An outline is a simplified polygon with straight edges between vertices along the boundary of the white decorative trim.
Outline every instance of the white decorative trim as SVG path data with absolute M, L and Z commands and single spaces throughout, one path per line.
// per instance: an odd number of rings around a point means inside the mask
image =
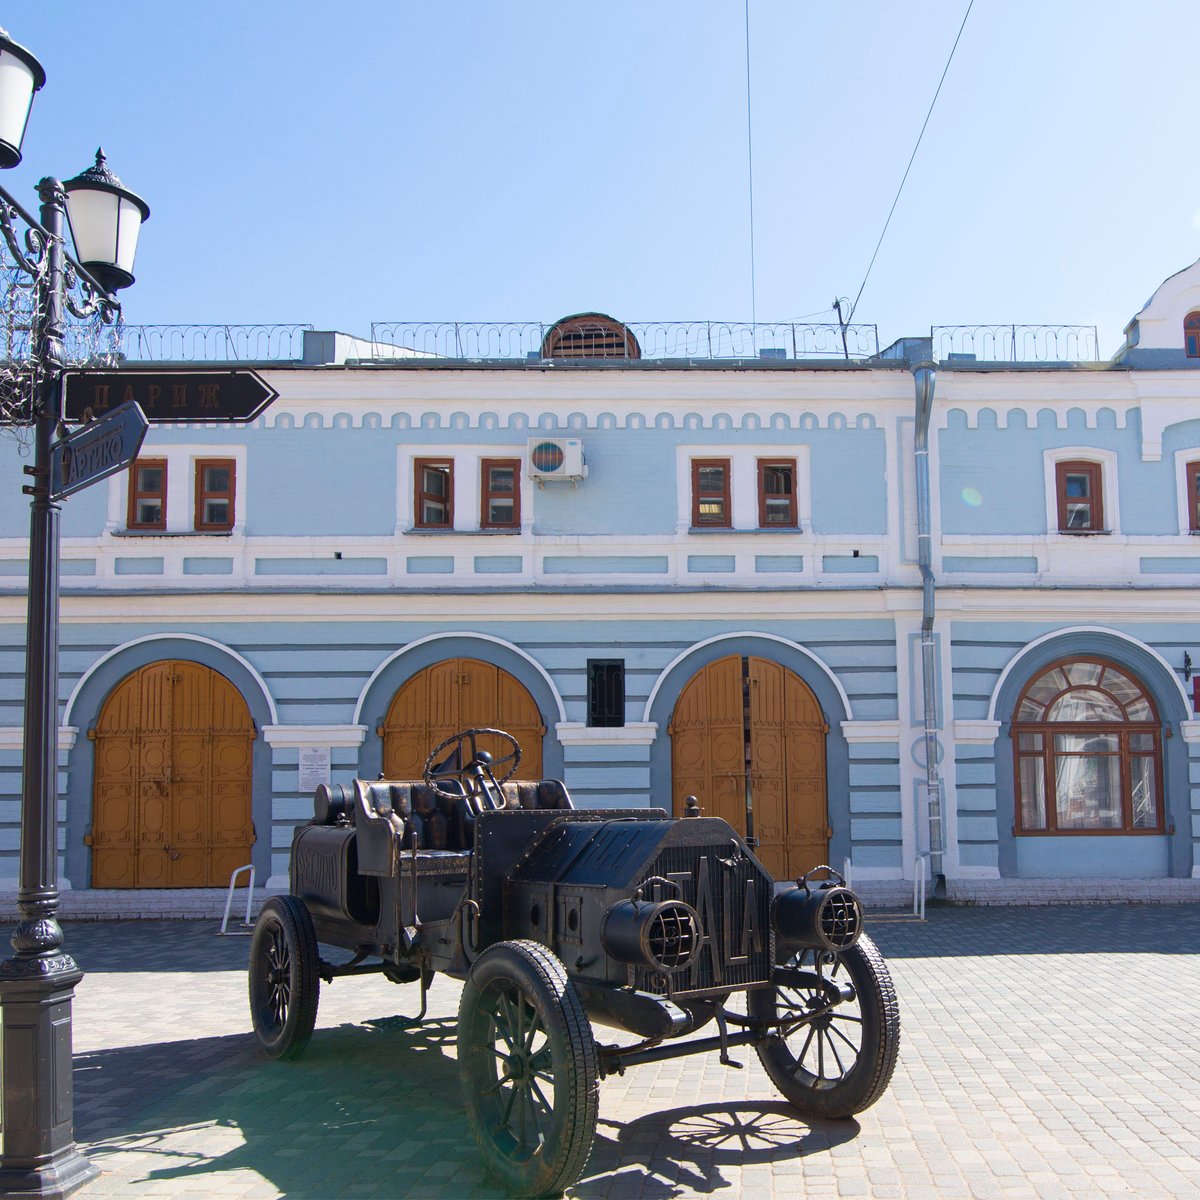
M 1002 722 L 993 720 L 955 720 L 953 726 L 955 742 L 965 744 L 990 744 L 994 743 L 999 734 Z
M 1180 722 L 1180 730 L 1183 740 L 1188 743 L 1200 743 L 1200 720 L 1186 720 Z
M 1174 681 L 1185 709 L 1190 709 L 1191 699 L 1175 671 L 1158 652 L 1138 639 L 1114 629 L 1102 626 L 1067 626 L 1036 638 L 1015 655 L 1004 668 L 995 686 L 989 701 L 988 720 L 997 720 L 996 709 L 999 695 L 1008 677 L 1029 654 L 1035 648 L 1049 641 L 1076 633 L 1108 635 L 1126 643 L 1151 656 L 1162 668 L 1166 676 Z
M 0 751 L 23 751 L 23 726 L 0 726 Z M 73 749 L 77 741 L 79 730 L 76 726 L 62 726 L 58 728 L 57 750 L 68 752 Z
M 262 732 L 265 741 L 273 747 L 304 747 L 308 746 L 357 748 L 363 744 L 367 732 L 366 725 L 336 725 L 326 726 L 304 725 L 272 725 L 263 727 Z
M 847 720 L 840 722 L 840 728 L 846 741 L 851 743 L 874 742 L 898 742 L 900 735 L 900 722 L 896 720 L 862 720 L 858 721 Z
M 188 641 L 206 645 L 236 661 L 257 683 L 268 708 L 271 724 L 278 724 L 278 716 L 274 701 L 263 677 L 244 657 L 222 643 L 213 639 L 188 633 L 163 632 L 137 638 L 121 644 L 103 655 L 85 671 L 76 684 L 66 705 L 65 716 L 68 720 L 73 716 L 73 708 L 82 689 L 94 674 L 107 662 L 135 646 L 158 641 Z
M 375 682 L 390 665 L 401 657 L 424 645 L 439 641 L 458 639 L 477 642 L 487 642 L 507 649 L 528 663 L 542 679 L 550 691 L 558 710 L 559 721 L 566 721 L 565 706 L 554 683 L 545 668 L 526 651 L 504 639 L 476 631 L 459 630 L 428 635 L 414 640 L 388 656 L 371 675 L 361 692 L 354 711 L 353 720 L 356 725 L 362 721 L 362 710 L 367 696 Z
M 657 739 L 658 725 L 654 722 L 631 723 L 621 727 L 590 727 L 581 722 L 563 722 L 555 724 L 555 733 L 562 746 L 575 745 L 596 746 L 605 745 L 650 745 Z
M 852 708 L 847 694 L 840 681 L 828 665 L 804 646 L 778 635 L 752 630 L 743 630 L 713 636 L 695 643 L 676 656 L 664 669 L 656 680 L 646 702 L 643 719 L 648 724 L 653 704 L 660 687 L 677 665 L 703 648 L 724 641 L 752 638 L 777 643 L 801 654 L 821 669 L 836 690 L 848 719 L 853 720 Z

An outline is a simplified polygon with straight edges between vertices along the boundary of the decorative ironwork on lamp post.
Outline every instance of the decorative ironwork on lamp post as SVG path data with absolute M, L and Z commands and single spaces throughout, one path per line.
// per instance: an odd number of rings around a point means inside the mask
M 111 175 L 100 152 L 95 166 L 65 184 L 48 177 L 39 182 L 40 220 L 33 219 L 7 191 L 0 187 L 0 229 L 17 270 L 31 279 L 35 303 L 29 370 L 32 404 L 25 421 L 33 426 L 34 462 L 24 468 L 32 481 L 22 489 L 31 496 L 29 573 L 18 907 L 19 920 L 11 939 L 15 953 L 0 964 L 0 1196 L 66 1196 L 97 1172 L 75 1144 L 73 1135 L 71 1002 L 82 973 L 65 949 L 57 914 L 57 780 L 60 506 L 51 481 L 51 457 L 65 435 L 63 404 L 64 338 L 67 315 L 113 321 L 120 309 L 111 293 L 133 282 L 132 265 L 140 224 L 149 214 L 148 206 Z M 0 168 L 17 165 L 34 93 L 44 85 L 45 73 L 37 59 L 0 29 Z M 63 225 L 69 222 L 79 261 L 66 254 Z

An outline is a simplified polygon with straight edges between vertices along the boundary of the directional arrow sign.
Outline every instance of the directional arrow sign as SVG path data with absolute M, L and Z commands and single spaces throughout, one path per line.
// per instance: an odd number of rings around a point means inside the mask
M 59 500 L 119 471 L 129 465 L 136 457 L 148 428 L 147 419 L 136 401 L 119 406 L 106 416 L 52 444 L 50 459 L 50 499 Z
M 67 373 L 65 411 L 68 420 L 83 420 L 88 409 L 97 418 L 105 416 L 119 404 L 137 401 L 150 423 L 193 422 L 246 422 L 252 420 L 279 394 L 251 369 L 184 371 L 158 368 L 142 369 L 125 368 L 118 371 L 79 370 Z

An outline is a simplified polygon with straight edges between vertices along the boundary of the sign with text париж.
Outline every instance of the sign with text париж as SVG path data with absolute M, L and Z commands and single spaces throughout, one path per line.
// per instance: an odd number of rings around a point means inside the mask
M 105 416 L 53 443 L 50 449 L 50 471 L 49 488 L 51 501 L 62 499 L 127 467 L 136 458 L 149 424 L 135 401 L 119 406 Z
M 150 424 L 178 422 L 248 422 L 260 414 L 279 394 L 256 373 L 248 369 L 186 371 L 163 369 L 127 369 L 113 371 L 79 370 L 66 373 L 65 415 L 68 421 L 84 420 L 89 409 L 93 418 L 101 418 L 121 404 L 132 401 L 138 403 Z

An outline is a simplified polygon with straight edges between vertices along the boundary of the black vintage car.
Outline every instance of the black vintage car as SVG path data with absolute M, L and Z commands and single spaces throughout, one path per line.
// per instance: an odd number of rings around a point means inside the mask
M 898 1007 L 887 967 L 864 931 L 861 902 L 826 868 L 798 882 L 777 885 L 732 827 L 690 805 L 688 817 L 673 820 L 662 810 L 576 810 L 561 781 L 513 781 L 521 752 L 511 734 L 471 728 L 433 749 L 420 782 L 364 781 L 318 788 L 313 819 L 294 833 L 288 895 L 269 898 L 255 927 L 250 951 L 249 992 L 254 1031 L 267 1055 L 289 1059 L 301 1054 L 315 1026 L 320 981 L 377 971 L 396 983 L 419 983 L 423 995 L 436 971 L 464 980 L 458 1020 L 457 1053 L 466 1109 L 488 1169 L 516 1194 L 557 1195 L 581 1176 L 594 1139 L 600 1078 L 638 1064 L 713 1050 L 728 1064 L 730 1049 L 751 1044 L 780 1093 L 806 1118 L 846 1118 L 877 1101 L 893 1076 L 899 1041 Z M 592 1023 L 633 1033 L 634 1044 L 599 1044 Z M 320 943 L 350 953 L 337 965 L 321 958 Z M 708 1036 L 688 1037 L 709 1024 Z

